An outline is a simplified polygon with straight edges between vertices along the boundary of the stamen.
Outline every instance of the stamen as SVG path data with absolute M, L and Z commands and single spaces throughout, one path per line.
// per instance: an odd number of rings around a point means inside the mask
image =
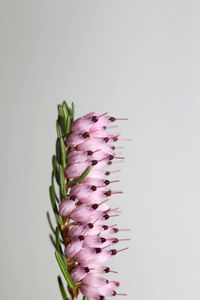
M 97 189 L 97 187 L 93 185 L 92 184 L 91 189 L 92 191 L 96 191 Z
M 88 273 L 90 272 L 90 269 L 87 267 L 85 267 L 84 270 L 87 274 Z
M 96 160 L 92 160 L 91 163 L 93 166 L 97 164 L 99 162 Z
M 111 255 L 116 255 L 117 254 L 117 250 L 115 249 L 111 249 L 113 250 L 109 250 L 111 251 Z
M 98 204 L 94 204 L 90 207 L 95 210 L 100 206 Z
M 132 139 L 128 138 L 120 138 L 117 140 L 122 141 L 132 141 Z
M 112 192 L 113 191 L 109 190 L 104 193 L 107 197 L 110 196 L 111 196 Z
M 105 231 L 106 230 L 109 228 L 107 225 L 103 225 L 102 227 Z
M 119 273 L 116 271 L 110 270 L 109 272 L 117 274 Z
M 116 217 L 120 215 L 118 214 L 114 215 L 110 215 L 110 219 L 112 217 Z
M 110 138 L 106 137 L 102 139 L 104 140 L 102 141 L 105 141 L 106 144 L 109 140 L 109 139 Z
M 98 204 L 99 206 L 104 203 L 108 201 L 108 199 L 107 199 L 103 201 Z
M 112 173 L 120 172 L 122 170 L 120 169 L 112 171 L 110 171 L 109 174 L 114 174 Z
M 117 253 L 121 252 L 125 250 L 129 249 L 129 247 L 124 248 L 119 250 L 117 250 Z
M 90 156 L 93 154 L 93 151 L 89 150 L 88 152 L 87 150 L 87 155 Z
M 116 119 L 117 118 L 111 117 L 108 119 L 112 122 L 114 122 Z
M 105 185 L 109 185 L 110 183 L 110 181 L 109 180 L 105 180 L 104 183 Z
M 95 250 L 97 254 L 101 252 L 101 248 L 95 248 Z
M 86 132 L 82 134 L 82 137 L 85 138 L 89 138 L 90 137 L 88 132 Z
M 99 118 L 109 113 L 107 112 L 103 114 L 97 117 Z
M 91 228 L 91 229 L 95 226 L 91 223 L 88 224 L 89 228 Z
M 91 119 L 92 122 L 96 123 L 98 121 L 98 117 L 97 116 L 93 116 Z
M 103 270 L 105 273 L 109 273 L 110 272 L 110 268 L 108 267 L 107 267 Z
M 104 238 L 100 238 L 101 242 L 102 243 L 106 242 L 106 239 Z
M 120 191 L 113 191 L 110 193 L 115 194 L 122 194 L 124 192 Z
M 105 126 L 107 130 L 108 129 L 118 128 L 118 126 L 116 125 L 112 125 L 114 126 Z

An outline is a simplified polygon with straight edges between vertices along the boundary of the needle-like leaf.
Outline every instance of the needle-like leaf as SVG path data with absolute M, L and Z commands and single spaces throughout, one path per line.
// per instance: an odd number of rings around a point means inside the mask
M 52 235 L 50 233 L 49 237 L 51 241 L 51 242 L 55 249 L 57 249 L 56 246 L 55 240 L 54 239 Z
M 66 131 L 68 135 L 70 133 L 71 123 L 71 119 L 68 115 L 67 122 L 67 126 Z
M 62 137 L 62 132 L 61 127 L 58 121 L 56 122 L 56 126 L 57 134 L 58 138 Z
M 58 251 L 62 253 L 61 243 L 59 233 L 60 235 L 60 230 L 58 226 L 57 225 L 55 233 L 56 239 L 56 247 Z
M 73 102 L 72 102 L 71 115 L 72 122 L 74 119 L 74 115 L 75 107 Z
M 53 211 L 54 211 L 55 217 L 58 223 L 59 224 L 61 225 L 62 224 L 62 220 L 58 213 L 57 205 L 56 204 L 55 199 L 56 201 L 55 195 L 53 189 L 52 185 L 51 187 L 50 185 L 49 190 L 50 198 Z
M 61 159 L 61 163 L 64 169 L 65 169 L 67 165 L 66 160 L 66 149 L 64 141 L 62 137 L 60 137 L 60 145 Z
M 55 251 L 55 256 L 61 270 L 63 275 L 67 282 L 68 283 L 69 287 L 73 289 L 74 287 L 74 283 L 67 269 L 67 267 L 66 262 L 65 264 L 61 255 L 58 251 Z
M 58 117 L 58 121 L 61 127 L 63 135 L 64 134 L 65 134 L 66 129 L 65 126 L 66 122 L 65 121 L 65 114 L 63 110 L 63 106 L 62 105 L 58 105 L 58 112 L 59 116 Z
M 59 179 L 57 167 L 58 164 L 57 159 L 55 155 L 53 155 L 52 160 L 52 164 L 54 176 L 56 179 L 57 184 L 59 184 Z
M 66 194 L 66 189 L 65 180 L 63 167 L 60 165 L 59 166 L 59 175 L 60 189 L 60 193 L 61 199 L 62 199 L 66 198 L 67 192 Z
M 63 284 L 62 280 L 60 276 L 58 276 L 57 280 L 58 278 L 58 282 L 60 290 L 63 300 L 69 300 L 69 298 L 68 298 Z
M 52 172 L 51 181 L 51 183 L 55 197 L 57 202 L 59 203 L 60 202 L 56 193 L 54 182 L 54 172 Z
M 48 222 L 50 227 L 52 231 L 52 233 L 56 234 L 55 233 L 55 230 L 53 226 L 51 221 L 49 212 L 46 213 Z

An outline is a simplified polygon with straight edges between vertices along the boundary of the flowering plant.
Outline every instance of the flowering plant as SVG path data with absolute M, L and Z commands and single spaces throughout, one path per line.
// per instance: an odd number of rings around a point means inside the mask
M 53 169 L 51 179 L 51 185 L 49 189 L 51 203 L 56 222 L 56 229 L 54 227 L 47 211 L 47 217 L 52 233 L 49 237 L 55 248 L 55 256 L 64 277 L 67 283 L 68 292 L 66 292 L 62 279 L 58 275 L 58 282 L 63 300 L 77 300 L 81 291 L 84 300 L 89 299 L 103 300 L 107 297 L 118 295 L 126 295 L 116 292 L 120 284 L 117 280 L 109 280 L 104 276 L 108 273 L 118 273 L 110 269 L 106 264 L 109 258 L 128 248 L 118 250 L 111 247 L 122 241 L 129 239 L 116 239 L 115 234 L 120 231 L 125 231 L 129 229 L 120 229 L 113 225 L 106 224 L 107 220 L 112 218 L 118 216 L 120 212 L 118 208 L 111 209 L 108 203 L 109 197 L 113 194 L 119 194 L 123 192 L 119 191 L 113 191 L 108 187 L 119 180 L 110 180 L 109 176 L 119 171 L 119 170 L 110 171 L 106 169 L 115 161 L 123 159 L 123 157 L 116 155 L 117 149 L 123 147 L 117 147 L 112 144 L 119 140 L 119 135 L 109 133 L 109 129 L 116 126 L 110 126 L 110 124 L 117 120 L 124 120 L 108 116 L 108 113 L 102 114 L 93 112 L 79 118 L 74 121 L 74 105 L 70 108 L 65 101 L 60 105 L 58 105 L 58 118 L 56 124 L 57 131 L 56 152 L 52 159 L 52 163 Z

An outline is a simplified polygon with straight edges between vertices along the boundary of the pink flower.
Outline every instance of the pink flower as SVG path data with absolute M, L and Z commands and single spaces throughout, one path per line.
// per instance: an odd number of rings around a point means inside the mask
M 114 273 L 118 273 L 109 269 L 109 267 L 104 265 L 108 260 L 127 248 L 119 250 L 112 248 L 119 242 L 126 239 L 119 239 L 115 237 L 119 230 L 115 225 L 106 225 L 108 219 L 118 216 L 119 213 L 118 208 L 111 209 L 108 203 L 109 197 L 113 194 L 121 193 L 121 192 L 111 190 L 113 184 L 119 181 L 110 179 L 109 175 L 114 174 L 120 170 L 110 171 L 108 169 L 111 163 L 124 158 L 116 155 L 116 147 L 112 144 L 119 139 L 119 134 L 109 133 L 106 128 L 110 123 L 118 120 L 105 114 L 101 114 L 92 112 L 74 121 L 71 126 L 71 131 L 66 140 L 67 158 L 67 167 L 65 171 L 65 175 L 69 184 L 80 177 L 85 172 L 88 167 L 91 167 L 89 174 L 79 183 L 72 186 L 66 199 L 63 199 L 58 210 L 61 216 L 66 217 L 70 220 L 67 226 L 67 238 L 65 248 L 65 254 L 69 263 L 75 264 L 70 270 L 71 278 L 80 285 L 80 290 L 84 296 L 90 299 L 104 300 L 106 297 L 115 296 L 119 283 L 115 281 L 111 281 L 101 276 L 101 274 Z

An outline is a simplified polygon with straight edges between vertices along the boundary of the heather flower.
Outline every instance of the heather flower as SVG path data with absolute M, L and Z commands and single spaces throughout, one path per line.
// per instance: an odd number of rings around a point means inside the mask
M 114 176 L 121 170 L 108 170 L 111 164 L 124 159 L 124 157 L 117 155 L 115 151 L 124 147 L 114 145 L 117 141 L 129 139 L 121 139 L 118 133 L 110 133 L 109 130 L 113 130 L 116 127 L 109 125 L 116 121 L 125 119 L 118 119 L 110 116 L 106 113 L 102 114 L 93 112 L 74 120 L 74 106 L 70 109 L 64 101 L 63 104 L 58 106 L 59 116 L 57 122 L 57 132 L 58 136 L 56 144 L 56 156 L 53 156 L 53 164 L 52 183 L 50 189 L 50 196 L 53 210 L 55 214 L 57 225 L 55 230 L 48 214 L 49 223 L 55 238 L 51 234 L 51 239 L 56 249 L 56 258 L 68 285 L 68 292 L 73 300 L 78 299 L 78 296 L 81 292 L 85 299 L 90 299 L 103 300 L 116 295 L 126 295 L 117 293 L 120 284 L 117 280 L 109 280 L 104 276 L 108 273 L 117 274 L 108 266 L 109 260 L 128 247 L 116 249 L 116 244 L 129 240 L 116 238 L 118 231 L 128 231 L 125 229 L 120 229 L 113 225 L 108 225 L 108 220 L 119 216 L 120 212 L 118 208 L 111 208 L 109 205 L 109 199 L 114 194 L 121 194 L 121 191 L 117 191 L 112 189 L 115 184 L 119 181 L 117 178 L 110 178 L 110 175 Z M 59 276 L 58 280 L 63 299 L 70 299 L 66 294 L 64 286 Z M 55 179 L 59 187 L 60 197 L 57 196 L 55 186 Z

